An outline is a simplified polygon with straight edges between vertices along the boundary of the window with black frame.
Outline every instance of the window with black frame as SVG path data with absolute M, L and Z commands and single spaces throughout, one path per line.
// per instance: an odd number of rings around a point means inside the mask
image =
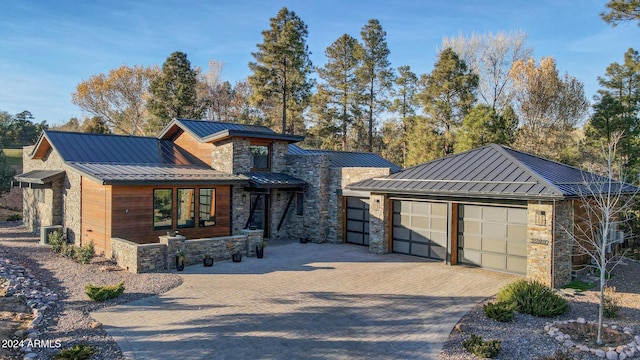
M 215 206 L 215 189 L 210 188 L 206 189 L 199 189 L 199 226 L 201 227 L 212 226 L 216 225 Z
M 173 210 L 172 205 L 172 200 L 173 194 L 172 189 L 154 189 L 153 194 L 153 226 L 154 230 L 171 229 L 172 225 L 172 214 Z
M 267 170 L 270 168 L 269 157 L 269 146 L 263 145 L 251 145 L 249 148 L 251 155 L 250 164 L 251 170 Z

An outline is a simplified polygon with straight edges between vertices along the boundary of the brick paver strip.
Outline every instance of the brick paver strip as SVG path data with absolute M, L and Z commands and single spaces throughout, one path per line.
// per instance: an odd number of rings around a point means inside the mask
M 183 273 L 184 284 L 166 293 L 118 306 L 102 309 L 92 314 L 116 340 L 127 359 L 435 359 L 453 326 L 474 304 L 496 293 L 501 286 L 517 278 L 513 275 L 459 266 L 452 267 L 418 258 L 394 254 L 376 255 L 368 253 L 366 248 L 353 245 L 307 244 L 293 243 L 266 248 L 264 259 L 244 258 L 241 263 L 217 262 L 210 269 L 199 265 L 187 267 Z

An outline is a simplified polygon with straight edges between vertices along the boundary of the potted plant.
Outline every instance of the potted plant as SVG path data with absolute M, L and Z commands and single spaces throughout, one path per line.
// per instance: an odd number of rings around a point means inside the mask
M 176 270 L 179 271 L 183 271 L 184 269 L 186 256 L 185 253 L 185 249 L 181 248 L 176 251 Z
M 233 263 L 234 262 L 241 262 L 242 258 L 242 253 L 238 250 L 236 248 L 236 244 L 232 242 L 230 242 L 226 244 L 231 254 Z
M 213 262 L 213 258 L 210 252 L 211 251 L 207 251 L 204 256 L 203 259 L 203 266 L 205 267 L 209 267 L 213 266 L 214 260 Z
M 266 241 L 262 240 L 258 241 L 255 245 L 256 247 L 256 254 L 257 258 L 263 258 L 264 254 L 264 248 L 267 244 Z

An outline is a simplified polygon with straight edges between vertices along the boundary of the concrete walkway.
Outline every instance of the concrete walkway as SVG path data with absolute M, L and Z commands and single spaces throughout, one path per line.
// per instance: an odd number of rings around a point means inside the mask
M 453 327 L 474 304 L 496 293 L 501 286 L 517 278 L 511 275 L 457 266 L 452 267 L 418 258 L 393 254 L 375 255 L 367 252 L 367 248 L 353 245 L 307 244 L 292 244 L 266 247 L 264 259 L 244 258 L 241 263 L 217 262 L 210 269 L 199 265 L 187 267 L 183 273 L 184 284 L 166 293 L 118 306 L 102 309 L 92 314 L 114 338 L 128 359 L 426 359 L 435 359 Z

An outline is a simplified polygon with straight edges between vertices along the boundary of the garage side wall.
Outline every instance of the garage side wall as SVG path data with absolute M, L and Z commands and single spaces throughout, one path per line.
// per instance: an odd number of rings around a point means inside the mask
M 572 258 L 572 242 L 570 233 L 573 229 L 573 205 L 570 201 L 546 202 L 529 202 L 528 206 L 527 277 L 553 287 L 561 287 L 571 282 Z
M 372 193 L 370 196 L 370 213 L 369 226 L 370 230 L 369 239 L 369 251 L 373 253 L 381 254 L 390 252 L 388 239 L 389 223 L 389 210 L 390 204 L 387 195 L 383 194 L 376 194 Z

